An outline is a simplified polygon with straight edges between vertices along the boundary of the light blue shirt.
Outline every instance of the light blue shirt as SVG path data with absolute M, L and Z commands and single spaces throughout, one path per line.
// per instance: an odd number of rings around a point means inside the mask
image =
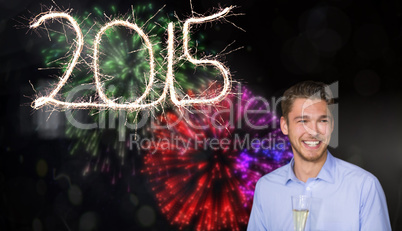
M 293 170 L 294 160 L 292 159 L 290 163 L 264 176 L 258 181 L 256 185 L 253 204 L 248 226 L 248 231 L 258 231 L 262 230 L 275 231 L 293 231 L 293 220 L 292 213 L 291 196 L 296 195 L 308 195 L 312 197 L 312 202 L 308 219 L 306 223 L 306 230 L 316 231 L 320 230 L 331 231 L 386 231 L 391 230 L 387 206 L 385 196 L 382 188 L 378 180 L 375 176 L 359 167 L 334 157 L 328 152 L 327 159 L 321 170 L 316 178 L 309 178 L 306 183 L 299 180 L 295 175 Z

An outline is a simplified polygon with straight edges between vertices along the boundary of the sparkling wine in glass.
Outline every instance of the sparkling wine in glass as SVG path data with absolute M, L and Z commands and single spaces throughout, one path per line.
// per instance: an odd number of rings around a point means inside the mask
M 293 214 L 294 230 L 297 231 L 304 231 L 310 208 L 311 200 L 311 198 L 305 195 L 299 195 L 297 196 L 292 196 L 292 204 Z

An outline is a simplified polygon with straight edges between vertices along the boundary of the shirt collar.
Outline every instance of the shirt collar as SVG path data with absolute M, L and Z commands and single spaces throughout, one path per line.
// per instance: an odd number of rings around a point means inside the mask
M 286 165 L 287 171 L 287 178 L 286 176 L 284 184 L 286 184 L 291 180 L 296 182 L 299 181 L 295 175 L 293 169 L 294 163 L 294 159 L 293 157 L 287 166 Z
M 326 181 L 330 183 L 334 183 L 335 161 L 335 159 L 329 151 L 327 151 L 327 158 L 322 168 L 316 178 L 319 179 Z M 292 158 L 290 162 L 287 166 L 287 175 L 285 179 L 284 184 L 286 184 L 291 180 L 296 182 L 300 181 L 295 175 L 293 170 L 294 162 L 294 158 Z
M 335 181 L 334 177 L 335 171 L 335 159 L 329 151 L 327 151 L 327 158 L 325 163 L 324 164 L 317 177 L 319 179 L 321 179 L 330 183 L 334 183 Z

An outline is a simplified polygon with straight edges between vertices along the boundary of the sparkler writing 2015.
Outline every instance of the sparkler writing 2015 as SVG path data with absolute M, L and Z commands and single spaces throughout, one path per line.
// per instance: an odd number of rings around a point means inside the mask
M 189 33 L 191 25 L 210 22 L 224 18 L 234 7 L 227 7 L 219 12 L 209 16 L 199 17 L 192 17 L 186 20 L 183 26 L 183 46 L 184 58 L 188 61 L 197 66 L 204 65 L 211 65 L 218 69 L 223 78 L 223 85 L 220 93 L 209 98 L 203 97 L 193 98 L 187 95 L 180 100 L 177 94 L 174 85 L 175 80 L 173 71 L 174 57 L 174 24 L 170 22 L 167 29 L 168 34 L 167 49 L 167 69 L 165 85 L 162 93 L 156 101 L 146 102 L 147 96 L 152 92 L 155 79 L 155 66 L 153 45 L 150 41 L 148 36 L 137 24 L 123 20 L 114 20 L 107 23 L 98 32 L 95 37 L 93 48 L 93 58 L 92 67 L 94 75 L 96 91 L 102 102 L 66 102 L 55 99 L 56 95 L 67 82 L 73 70 L 76 66 L 84 45 L 83 34 L 76 20 L 66 12 L 50 12 L 38 15 L 30 24 L 30 28 L 37 28 L 46 21 L 50 19 L 66 19 L 71 25 L 76 34 L 75 45 L 75 50 L 66 70 L 53 90 L 46 96 L 37 98 L 32 104 L 33 109 L 38 109 L 46 105 L 52 105 L 59 108 L 76 109 L 85 109 L 89 108 L 110 109 L 137 111 L 154 107 L 160 104 L 166 99 L 169 91 L 171 101 L 178 107 L 194 105 L 216 104 L 224 99 L 230 92 L 232 83 L 229 69 L 219 61 L 211 59 L 197 59 L 192 57 L 189 50 Z M 99 56 L 99 46 L 103 35 L 107 29 L 117 26 L 122 26 L 133 30 L 141 36 L 149 54 L 149 63 L 150 69 L 148 83 L 143 94 L 133 102 L 123 103 L 116 103 L 115 100 L 108 98 L 103 89 L 103 85 L 100 79 L 100 70 L 98 62 Z

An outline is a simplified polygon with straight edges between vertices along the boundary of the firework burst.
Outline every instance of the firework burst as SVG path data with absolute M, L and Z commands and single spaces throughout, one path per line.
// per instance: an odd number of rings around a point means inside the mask
M 181 228 L 189 226 L 197 230 L 239 230 L 247 223 L 252 201 L 255 184 L 260 177 L 285 164 L 289 161 L 292 155 L 289 149 L 289 142 L 276 126 L 278 120 L 275 114 L 266 111 L 270 106 L 260 97 L 256 97 L 246 88 L 238 87 L 239 94 L 233 94 L 215 107 L 199 107 L 196 112 L 186 114 L 171 112 L 161 115 L 153 125 L 154 137 L 150 140 L 143 141 L 137 139 L 138 143 L 146 154 L 144 158 L 144 167 L 142 172 L 148 176 L 162 211 L 171 223 L 177 225 Z M 266 113 L 259 113 L 262 109 Z

